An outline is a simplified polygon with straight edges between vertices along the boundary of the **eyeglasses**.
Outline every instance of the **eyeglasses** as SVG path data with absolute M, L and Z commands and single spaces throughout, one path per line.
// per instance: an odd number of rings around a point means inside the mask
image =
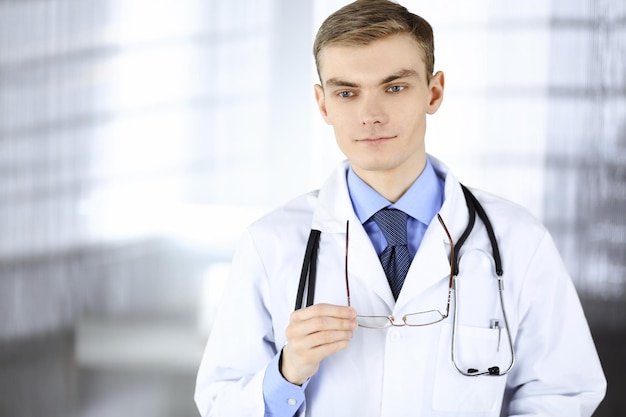
M 407 314 L 402 317 L 402 324 L 397 324 L 394 316 L 369 316 L 357 315 L 357 322 L 360 327 L 372 329 L 383 329 L 391 327 L 400 327 L 407 326 L 416 327 L 425 326 L 437 323 L 447 318 L 449 314 L 453 285 L 454 267 L 454 254 L 455 252 L 452 238 L 441 216 L 437 213 L 437 217 L 447 236 L 451 247 L 449 286 L 447 296 L 447 302 L 444 313 L 436 309 Z M 345 258 L 345 275 L 347 298 L 347 305 L 351 306 L 348 268 L 349 236 L 349 219 L 346 223 Z

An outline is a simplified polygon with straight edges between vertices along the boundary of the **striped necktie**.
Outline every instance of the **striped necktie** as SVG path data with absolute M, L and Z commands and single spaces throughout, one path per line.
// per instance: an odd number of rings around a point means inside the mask
M 373 219 L 378 225 L 387 241 L 387 246 L 379 256 L 382 265 L 385 272 L 395 299 L 397 300 L 411 262 L 407 241 L 407 214 L 397 209 L 392 209 L 384 208 L 373 215 Z

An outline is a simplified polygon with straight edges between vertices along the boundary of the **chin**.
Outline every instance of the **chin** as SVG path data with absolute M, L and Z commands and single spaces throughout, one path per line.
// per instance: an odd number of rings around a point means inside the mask
M 362 171 L 373 172 L 380 172 L 391 171 L 397 168 L 398 164 L 387 161 L 381 161 L 383 160 L 375 161 L 366 161 L 359 160 L 355 161 L 351 161 L 353 166 Z

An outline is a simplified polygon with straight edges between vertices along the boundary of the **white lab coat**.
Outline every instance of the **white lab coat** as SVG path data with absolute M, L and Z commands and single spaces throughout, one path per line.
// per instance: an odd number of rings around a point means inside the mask
M 546 229 L 522 208 L 493 196 L 474 190 L 493 224 L 502 255 L 505 283 L 505 307 L 515 348 L 516 366 L 506 377 L 468 377 L 460 375 L 451 364 L 451 314 L 444 322 L 424 327 L 393 327 L 385 330 L 357 329 L 348 349 L 325 359 L 307 386 L 303 415 L 310 417 L 351 416 L 551 416 L 590 416 L 604 396 L 606 382 L 577 294 Z M 264 416 L 262 385 L 266 366 L 285 343 L 285 329 L 293 310 L 306 243 L 311 228 L 321 230 L 315 302 L 347 305 L 344 272 L 346 220 L 350 220 L 349 274 L 352 304 L 361 315 L 394 315 L 399 323 L 403 314 L 433 309 L 445 310 L 449 272 L 449 245 L 439 221 L 432 222 L 411 265 L 398 300 L 394 302 L 386 277 L 370 240 L 353 211 L 346 184 L 344 162 L 318 191 L 299 197 L 248 227 L 233 260 L 231 277 L 198 373 L 195 399 L 202 416 Z M 459 279 L 459 330 L 457 334 L 457 363 L 463 368 L 508 367 L 510 354 L 505 332 L 489 328 L 491 318 L 502 319 L 489 242 L 482 223 L 479 219 L 462 249 Z M 445 179 L 445 202 L 439 212 L 456 242 L 468 223 L 468 211 L 459 183 L 440 162 L 432 158 L 437 173 Z

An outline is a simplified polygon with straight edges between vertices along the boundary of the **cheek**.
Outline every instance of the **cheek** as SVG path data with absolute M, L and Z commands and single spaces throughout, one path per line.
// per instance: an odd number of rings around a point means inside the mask
M 424 125 L 426 121 L 426 111 L 427 107 L 420 102 L 419 104 L 409 103 L 405 106 L 401 106 L 396 109 L 396 121 L 406 126 L 415 126 Z
M 354 116 L 350 113 L 349 109 L 344 106 L 336 106 L 328 105 L 327 108 L 326 118 L 326 122 L 334 127 L 335 131 L 342 131 L 348 128 L 354 120 Z
M 349 149 L 352 143 L 352 139 L 355 135 L 355 129 L 350 127 L 348 123 L 344 120 L 335 118 L 334 123 L 331 124 L 334 133 L 335 141 L 340 150 L 345 154 Z

